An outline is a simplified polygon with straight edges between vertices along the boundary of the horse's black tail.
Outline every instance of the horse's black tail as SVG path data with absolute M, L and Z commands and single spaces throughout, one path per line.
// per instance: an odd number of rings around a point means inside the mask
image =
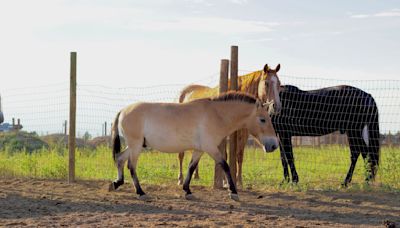
M 376 109 L 376 113 L 375 113 L 373 118 L 369 125 L 370 145 L 369 144 L 370 150 L 370 155 L 374 162 L 375 160 L 377 166 L 378 164 L 379 166 L 380 154 L 380 139 L 379 126 L 378 113 Z
M 377 106 L 375 102 L 371 96 L 372 101 L 373 101 L 369 111 L 369 120 L 367 124 L 368 130 L 369 141 L 368 150 L 368 154 L 371 160 L 372 170 L 372 177 L 374 178 L 376 174 L 379 165 L 380 155 L 380 142 L 379 121 L 379 115 Z
M 118 127 L 119 119 L 120 112 L 118 112 L 116 116 L 112 127 L 112 134 L 111 132 L 112 139 L 112 150 L 114 162 L 117 160 L 117 156 L 121 151 L 121 144 Z

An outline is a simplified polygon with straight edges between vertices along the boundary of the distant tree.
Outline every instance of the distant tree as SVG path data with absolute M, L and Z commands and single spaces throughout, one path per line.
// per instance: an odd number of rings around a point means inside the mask
M 86 141 L 91 139 L 92 137 L 88 131 L 86 131 L 83 136 L 83 139 Z

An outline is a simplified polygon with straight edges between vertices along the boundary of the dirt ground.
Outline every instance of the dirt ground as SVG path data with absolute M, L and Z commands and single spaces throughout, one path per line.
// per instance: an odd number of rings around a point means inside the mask
M 171 227 L 218 227 L 222 226 L 237 227 L 274 227 L 278 226 L 301 227 L 385 227 L 384 221 L 395 222 L 398 228 L 400 224 L 400 194 L 398 193 L 329 191 L 285 192 L 274 192 L 247 190 L 239 192 L 240 202 L 235 202 L 229 199 L 226 190 L 215 190 L 210 187 L 193 186 L 192 190 L 197 199 L 190 202 L 183 197 L 183 192 L 179 186 L 150 186 L 143 184 L 143 188 L 153 199 L 149 202 L 144 202 L 137 199 L 132 185 L 128 183 L 123 186 L 116 192 L 108 192 L 108 182 L 100 181 L 80 181 L 71 185 L 62 181 L 10 179 L 0 179 L 0 226 L 14 226 L 18 227 L 33 226 L 44 226 L 119 227 L 125 226 L 144 227 L 164 226 Z

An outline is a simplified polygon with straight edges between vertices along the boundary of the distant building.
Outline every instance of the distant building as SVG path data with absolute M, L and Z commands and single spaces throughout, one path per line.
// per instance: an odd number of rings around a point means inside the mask
M 5 132 L 13 130 L 13 126 L 11 124 L 7 123 L 2 123 L 4 124 L 0 124 L 0 132 Z

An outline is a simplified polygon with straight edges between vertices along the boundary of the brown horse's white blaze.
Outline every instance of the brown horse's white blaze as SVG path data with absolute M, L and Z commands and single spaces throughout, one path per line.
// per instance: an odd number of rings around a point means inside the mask
M 219 151 L 218 146 L 224 138 L 239 129 L 246 128 L 257 139 L 262 143 L 266 151 L 274 151 L 278 146 L 278 142 L 268 111 L 261 101 L 250 95 L 238 92 L 230 92 L 214 98 L 202 99 L 181 104 L 167 103 L 138 103 L 126 107 L 117 114 L 112 130 L 113 156 L 118 168 L 118 179 L 110 184 L 110 190 L 116 189 L 123 184 L 123 170 L 124 164 L 128 159 L 128 166 L 138 195 L 142 198 L 146 196 L 139 183 L 136 172 L 137 160 L 144 144 L 162 152 L 173 153 L 192 149 L 194 150 L 187 175 L 183 187 L 187 197 L 192 196 L 189 186 L 192 175 L 204 151 L 210 155 L 223 169 L 229 184 L 231 199 L 238 200 L 237 191 L 230 174 L 229 167 Z M 120 154 L 120 138 L 118 129 L 120 129 L 127 145 L 124 152 Z
M 279 93 L 281 89 L 281 84 L 277 73 L 280 69 L 280 64 L 277 65 L 275 69 L 270 68 L 267 63 L 262 70 L 238 77 L 238 90 L 244 92 L 251 94 L 254 96 L 259 98 L 265 105 L 269 106 L 269 110 L 270 114 L 274 113 L 278 113 L 282 110 L 282 105 L 280 100 Z M 217 95 L 219 90 L 218 87 L 211 88 L 206 86 L 198 85 L 190 85 L 183 89 L 180 95 L 179 101 L 180 103 Z M 237 158 L 237 185 L 242 186 L 242 166 L 244 150 L 249 134 L 246 128 L 238 131 L 239 139 Z M 178 184 L 182 184 L 183 182 L 182 164 L 184 156 L 184 152 L 179 153 L 179 167 Z M 194 178 L 198 177 L 198 169 L 195 170 Z
M 266 64 L 263 70 L 264 74 L 266 75 L 265 79 L 260 82 L 262 83 L 259 83 L 258 92 L 258 97 L 264 102 L 271 105 L 273 108 L 269 110 L 273 113 L 278 113 L 282 110 L 282 105 L 280 100 L 279 93 L 281 88 L 281 84 L 278 75 L 277 77 L 277 73 L 280 69 L 280 64 L 278 64 L 276 68 L 272 69 Z

